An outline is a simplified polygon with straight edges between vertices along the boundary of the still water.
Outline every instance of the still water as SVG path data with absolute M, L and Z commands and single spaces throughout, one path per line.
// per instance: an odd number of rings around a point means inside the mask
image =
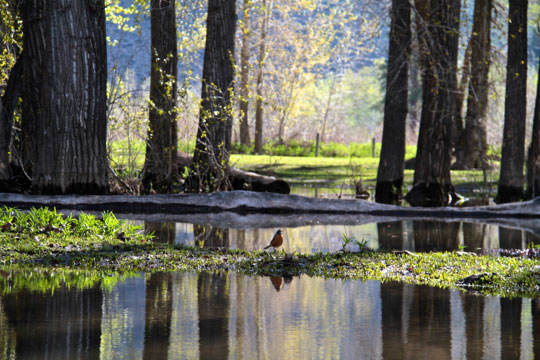
M 310 253 L 339 251 L 343 245 L 343 236 L 356 239 L 372 249 L 423 251 L 452 251 L 460 249 L 482 253 L 489 253 L 495 249 L 526 249 L 531 243 L 540 245 L 540 238 L 535 232 L 489 224 L 460 222 L 449 222 L 417 220 L 385 222 L 358 225 L 313 225 L 282 228 L 285 237 L 284 250 L 288 252 Z M 277 228 L 227 228 L 208 225 L 183 223 L 166 223 L 144 222 L 146 231 L 155 233 L 157 241 L 195 246 L 234 248 L 253 250 L 262 249 L 267 245 Z M 357 250 L 353 242 L 346 249 L 353 251 Z M 259 223 L 264 226 L 265 220 L 262 216 Z
M 139 274 L 132 277 L 120 278 L 110 287 L 99 281 L 83 289 L 72 284 L 61 284 L 54 289 L 36 291 L 24 286 L 15 286 L 10 272 L 2 272 L 0 311 L 0 355 L 4 359 L 298 359 L 529 359 L 540 353 L 540 299 L 509 299 L 479 296 L 462 292 L 396 283 L 329 280 L 304 276 L 290 279 L 246 276 L 233 273 L 169 273 Z M 32 278 L 31 272 L 24 277 Z

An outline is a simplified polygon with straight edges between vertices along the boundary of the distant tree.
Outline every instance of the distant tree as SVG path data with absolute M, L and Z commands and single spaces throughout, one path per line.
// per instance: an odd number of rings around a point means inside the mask
M 234 57 L 234 40 L 236 25 L 236 0 L 208 0 L 207 34 L 204 57 L 201 98 L 201 105 L 194 157 L 188 184 L 189 190 L 195 192 L 212 192 L 229 188 L 227 172 L 232 131 L 232 117 L 231 94 L 233 85 L 234 71 L 233 63 Z
M 249 84 L 250 62 L 251 53 L 250 48 L 250 41 L 251 35 L 250 22 L 251 0 L 244 0 L 242 10 L 243 14 L 243 18 L 241 26 L 241 31 L 242 45 L 240 55 L 240 82 L 238 88 L 239 88 L 240 102 L 240 122 L 239 126 L 240 138 L 240 143 L 249 147 L 251 141 L 250 137 L 248 120 L 249 106 Z
M 524 177 L 523 173 L 525 145 L 524 146 L 526 121 L 527 75 L 527 68 L 528 64 L 527 57 L 527 16 L 528 0 L 509 0 L 508 40 L 507 67 L 505 101 L 504 125 L 500 176 L 497 195 L 495 201 L 499 203 L 504 203 L 518 201 L 523 198 Z
M 416 16 L 418 36 L 421 49 L 422 82 L 423 80 L 422 110 L 417 150 L 413 187 L 406 197 L 407 201 L 413 206 L 441 206 L 447 203 L 449 193 L 453 192 L 453 187 L 451 183 L 450 170 L 452 131 L 453 124 L 455 120 L 455 101 L 454 97 L 457 90 L 456 69 L 457 65 L 460 11 L 461 4 L 459 0 L 417 0 L 415 3 L 417 12 Z
M 146 193 L 152 189 L 158 192 L 164 193 L 169 192 L 174 181 L 178 176 L 177 153 L 177 112 L 176 108 L 177 86 L 177 70 L 178 66 L 175 0 L 152 0 L 150 13 L 151 23 L 151 63 L 149 123 L 145 163 L 142 176 L 143 189 Z
M 490 65 L 491 31 L 491 16 L 493 5 L 491 0 L 475 0 L 473 26 L 470 42 L 470 49 L 471 64 L 470 79 L 468 87 L 467 110 L 465 121 L 465 128 L 456 147 L 456 162 L 453 168 L 460 169 L 485 168 L 487 164 L 487 130 L 486 119 L 489 84 L 488 78 Z
M 255 152 L 258 154 L 262 154 L 263 140 L 263 116 L 264 112 L 263 103 L 264 98 L 263 95 L 264 68 L 266 56 L 266 47 L 268 28 L 273 6 L 273 0 L 262 0 L 262 9 L 263 13 L 261 25 L 259 49 L 258 66 L 256 81 L 256 101 L 255 108 L 256 112 L 255 117 L 255 138 L 254 142 Z
M 106 114 L 106 83 L 107 79 L 105 17 L 105 4 L 103 0 L 85 0 L 68 2 L 57 0 L 32 0 L 24 2 L 23 11 L 24 50 L 23 55 L 23 97 L 22 126 L 25 164 L 32 178 L 32 190 L 37 193 L 104 193 L 108 191 L 108 170 L 106 152 L 107 119 Z
M 530 146 L 529 145 L 527 164 L 527 187 L 526 198 L 529 199 L 540 196 L 540 81 L 538 81 L 535 106 L 533 121 L 532 138 Z M 540 73 L 540 62 L 539 64 L 539 75 Z
M 378 169 L 376 190 L 375 197 L 377 202 L 386 203 L 393 203 L 401 197 L 404 171 L 405 143 L 406 120 L 408 109 L 408 88 L 409 60 L 411 48 L 411 6 L 409 0 L 392 0 L 388 61 L 386 81 L 386 91 L 384 113 L 383 133 L 380 160 Z

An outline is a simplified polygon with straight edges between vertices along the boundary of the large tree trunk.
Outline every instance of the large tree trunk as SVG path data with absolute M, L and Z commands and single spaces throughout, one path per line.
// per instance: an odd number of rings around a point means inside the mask
M 420 14 L 424 14 L 423 18 L 419 18 L 419 41 L 422 45 L 423 99 L 421 121 L 418 141 L 413 188 L 407 195 L 406 199 L 413 206 L 444 206 L 448 200 L 448 193 L 453 192 L 450 175 L 452 130 L 455 119 L 455 95 L 457 88 L 456 68 L 457 64 L 459 30 L 460 0 L 437 0 L 428 2 L 418 0 L 416 5 L 421 7 Z
M 522 199 L 524 182 L 523 170 L 524 160 L 524 146 L 526 119 L 527 75 L 527 0 L 509 0 L 508 40 L 507 71 L 506 83 L 505 104 L 503 139 L 500 175 L 496 202 L 503 203 L 518 201 Z
M 256 82 L 256 93 L 255 136 L 254 146 L 256 154 L 262 154 L 263 140 L 263 111 L 264 113 L 263 102 L 264 99 L 263 94 L 264 68 L 266 53 L 266 40 L 271 13 L 273 4 L 273 0 L 267 1 L 268 0 L 263 0 L 262 9 L 263 13 L 261 27 L 261 35 L 259 47 L 259 53 L 258 70 Z
M 234 73 L 233 65 L 234 51 L 234 40 L 236 25 L 236 0 L 209 0 L 208 6 L 207 31 L 204 59 L 202 85 L 202 100 L 194 159 L 188 184 L 189 190 L 195 192 L 210 192 L 228 189 L 227 171 L 232 130 L 231 97 Z
M 23 74 L 24 79 L 22 128 L 25 140 L 25 158 L 32 171 L 32 190 L 37 193 L 104 193 L 108 191 L 106 145 L 107 120 L 106 115 L 106 83 L 107 77 L 105 23 L 105 5 L 103 0 L 68 1 L 64 0 L 30 0 L 25 2 L 23 10 L 24 31 Z
M 5 191 L 10 191 L 11 166 L 10 162 L 11 162 L 9 154 L 12 141 L 12 132 L 14 112 L 22 91 L 22 57 L 19 57 L 11 70 L 6 88 L 4 94 L 0 99 L 0 190 Z
M 243 24 L 241 28 L 242 34 L 242 47 L 240 57 L 241 64 L 240 75 L 240 84 L 239 88 L 240 96 L 240 143 L 243 145 L 249 146 L 251 141 L 250 139 L 248 119 L 249 105 L 249 69 L 250 65 L 249 61 L 250 57 L 250 11 L 251 4 L 250 0 L 243 0 Z
M 471 46 L 471 67 L 467 107 L 467 111 L 465 121 L 465 130 L 461 135 L 456 151 L 456 163 L 453 168 L 460 169 L 485 168 L 487 165 L 487 134 L 486 115 L 487 109 L 489 84 L 488 77 L 490 65 L 490 58 L 491 38 L 490 34 L 491 26 L 492 0 L 475 0 L 474 20 L 471 38 L 470 42 Z
M 169 192 L 178 174 L 176 154 L 177 154 L 177 123 L 176 118 L 177 112 L 176 107 L 177 85 L 177 64 L 178 60 L 177 51 L 176 22 L 175 5 L 174 0 L 151 0 L 151 71 L 149 124 L 145 163 L 142 176 L 143 192 L 153 190 L 164 193 Z
M 408 85 L 409 63 L 411 44 L 411 8 L 409 0 L 392 0 L 391 22 L 386 90 L 382 144 L 380 160 L 378 169 L 376 191 L 375 197 L 377 202 L 386 203 L 394 203 L 401 197 L 404 171 L 406 119 L 408 110 Z
M 533 123 L 532 138 L 528 153 L 527 168 L 527 190 L 526 197 L 529 199 L 540 196 L 540 81 L 538 81 L 534 114 Z M 540 73 L 540 62 L 539 64 L 539 75 Z

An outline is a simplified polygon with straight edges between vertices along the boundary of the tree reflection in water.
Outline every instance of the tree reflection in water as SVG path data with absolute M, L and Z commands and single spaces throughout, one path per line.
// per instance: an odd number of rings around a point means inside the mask
M 176 223 L 166 222 L 145 222 L 144 228 L 145 233 L 153 233 L 154 237 L 153 241 L 161 243 L 175 244 L 176 238 Z
M 365 242 L 370 249 L 425 251 L 454 251 L 461 250 L 477 252 L 487 252 L 493 249 L 524 249 L 531 243 L 540 244 L 539 237 L 531 230 L 512 229 L 489 224 L 454 221 L 449 222 L 428 220 L 404 220 L 356 225 L 313 225 L 282 229 L 285 235 L 285 241 L 282 249 L 288 252 L 311 253 L 321 252 L 325 253 L 339 251 L 342 247 L 343 235 Z M 204 224 L 170 223 L 154 223 L 146 222 L 145 227 L 146 231 L 153 232 L 156 236 L 154 241 L 172 244 L 179 243 L 189 245 L 228 249 L 260 250 L 267 245 L 277 228 L 227 228 Z M 260 225 L 264 224 L 263 218 Z
M 229 248 L 229 229 L 215 227 L 211 225 L 201 225 L 197 224 L 193 225 L 194 237 L 196 246 L 202 246 L 210 248 L 215 248 L 217 247 L 227 249 Z
M 482 358 L 488 359 L 529 358 L 540 352 L 540 299 L 509 299 L 479 296 L 462 292 L 406 284 L 336 280 L 302 276 L 291 282 L 291 278 L 245 276 L 233 273 L 158 273 L 129 278 L 108 274 L 119 279 L 110 287 L 104 286 L 106 277 L 78 288 L 69 279 L 81 279 L 75 276 L 63 276 L 64 283 L 55 281 L 55 272 L 36 274 L 29 270 L 16 275 L 6 271 L 2 272 L 0 318 L 0 354 L 16 353 L 16 358 L 56 359 L 61 358 L 99 358 L 103 359 L 180 358 L 293 358 L 298 359 L 327 358 L 411 359 Z M 42 286 L 33 286 L 30 280 L 40 277 L 55 291 L 48 291 Z

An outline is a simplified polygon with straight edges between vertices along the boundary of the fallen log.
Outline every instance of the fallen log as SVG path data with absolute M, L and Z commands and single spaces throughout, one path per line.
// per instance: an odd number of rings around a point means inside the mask
M 391 205 L 379 204 L 361 200 L 318 199 L 300 196 L 242 191 L 226 192 L 207 194 L 146 195 L 142 196 L 118 195 L 59 195 L 53 196 L 0 193 L 0 205 L 12 206 L 24 209 L 45 206 L 62 211 L 76 214 L 80 211 L 91 212 L 113 211 L 120 218 L 135 219 L 143 221 L 168 222 L 180 222 L 212 225 L 217 227 L 246 229 L 251 228 L 271 228 L 309 226 L 326 224 L 357 225 L 369 223 L 408 220 L 436 220 L 448 222 L 458 221 L 477 223 L 485 223 L 529 231 L 534 234 L 540 234 L 540 198 L 525 202 L 466 208 L 407 208 Z
M 272 176 L 267 176 L 242 170 L 237 168 L 231 167 L 229 170 L 229 180 L 233 190 L 247 190 L 257 192 L 267 192 L 283 194 L 290 194 L 290 187 L 288 183 L 282 179 L 278 179 Z M 178 159 L 179 169 L 191 166 L 193 158 L 192 156 L 184 153 L 178 153 Z
M 245 214 L 334 214 L 366 215 L 380 217 L 461 219 L 466 218 L 494 219 L 517 218 L 536 220 L 540 218 L 540 197 L 529 201 L 497 205 L 462 208 L 449 207 L 433 208 L 407 207 L 374 203 L 363 200 L 324 199 L 301 196 L 243 191 L 230 191 L 206 194 L 167 194 L 136 196 L 124 195 L 31 195 L 7 193 L 0 193 L 0 205 L 14 206 L 25 208 L 40 206 L 56 207 L 60 209 L 90 210 L 99 211 L 107 210 L 123 213 L 139 213 L 196 214 L 230 212 Z

